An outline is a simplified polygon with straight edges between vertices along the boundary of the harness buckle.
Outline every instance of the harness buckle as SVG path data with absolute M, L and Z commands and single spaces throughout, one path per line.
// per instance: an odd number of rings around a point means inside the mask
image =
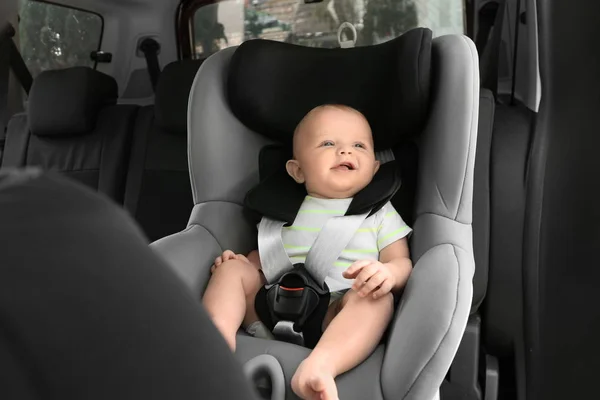
M 329 298 L 329 289 L 324 282 L 322 287 L 314 280 L 303 264 L 295 264 L 293 269 L 285 274 L 275 283 L 265 285 L 259 292 L 255 303 L 258 316 L 272 332 L 277 339 L 305 346 L 314 346 L 320 335 L 320 327 L 328 306 Z

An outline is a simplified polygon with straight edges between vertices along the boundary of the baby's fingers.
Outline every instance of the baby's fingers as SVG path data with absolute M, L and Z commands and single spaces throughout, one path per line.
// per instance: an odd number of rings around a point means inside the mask
M 376 299 L 382 297 L 388 293 L 390 293 L 393 287 L 393 286 L 389 279 L 387 279 L 381 284 L 380 288 L 373 293 L 373 298 Z
M 342 273 L 343 277 L 348 279 L 352 279 L 356 278 L 356 277 L 364 267 L 372 263 L 374 261 L 370 260 L 360 260 L 355 262 Z
M 359 292 L 359 296 L 366 296 L 375 290 L 383 284 L 385 280 L 385 275 L 380 272 L 376 272 L 375 274 L 370 277 L 362 287 Z
M 357 291 L 360 291 L 367 282 L 374 274 L 378 272 L 377 265 L 372 263 L 364 267 L 363 267 L 357 277 L 356 277 L 352 288 Z

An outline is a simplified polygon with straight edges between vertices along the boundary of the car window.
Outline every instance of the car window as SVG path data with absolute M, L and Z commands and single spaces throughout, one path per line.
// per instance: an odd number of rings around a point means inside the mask
M 338 28 L 345 22 L 350 23 L 357 30 L 356 47 L 381 43 L 396 37 L 406 31 L 419 26 L 430 27 L 436 36 L 444 34 L 464 32 L 464 0 L 327 0 L 320 2 L 307 3 L 297 0 L 227 0 L 198 7 L 193 15 L 192 28 L 192 39 L 193 53 L 196 58 L 203 58 L 225 47 L 237 45 L 246 40 L 260 38 L 292 43 L 306 46 L 331 48 L 339 47 L 338 36 Z M 352 31 L 345 29 L 342 33 L 342 41 L 353 39 Z
M 89 12 L 48 3 L 29 0 L 19 0 L 19 37 L 20 51 L 27 66 L 34 77 L 42 71 L 50 69 L 58 69 L 75 66 L 95 66 L 90 54 L 100 48 L 103 26 L 103 20 L 99 15 Z

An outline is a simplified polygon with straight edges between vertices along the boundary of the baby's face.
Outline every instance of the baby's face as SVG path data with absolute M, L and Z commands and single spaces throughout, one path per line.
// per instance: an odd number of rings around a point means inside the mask
M 321 198 L 346 198 L 351 197 L 368 185 L 379 167 L 379 163 L 375 158 L 372 135 L 368 122 L 359 113 L 332 107 L 325 107 L 314 111 L 303 121 L 294 138 L 294 160 L 290 160 L 287 165 L 288 173 L 299 183 L 304 183 L 309 195 Z

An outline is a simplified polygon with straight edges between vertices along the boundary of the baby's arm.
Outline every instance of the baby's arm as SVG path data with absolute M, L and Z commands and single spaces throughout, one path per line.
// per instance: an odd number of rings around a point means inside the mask
M 394 277 L 394 285 L 391 290 L 397 292 L 404 287 L 409 277 L 412 270 L 412 263 L 409 257 L 409 250 L 406 237 L 403 238 L 392 243 L 380 251 L 380 262 L 386 265 L 391 273 Z

